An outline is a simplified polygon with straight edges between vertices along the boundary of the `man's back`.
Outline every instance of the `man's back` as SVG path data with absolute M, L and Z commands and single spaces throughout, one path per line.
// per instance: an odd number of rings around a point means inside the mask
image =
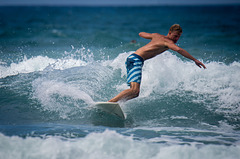
M 135 53 L 142 57 L 145 60 L 149 59 L 169 49 L 167 46 L 167 43 L 174 43 L 166 37 L 167 36 L 161 35 L 157 33 L 149 34 L 151 33 L 140 32 L 142 33 L 139 33 L 140 36 L 147 39 L 151 39 L 151 42 L 150 42 L 146 45 L 138 49 Z

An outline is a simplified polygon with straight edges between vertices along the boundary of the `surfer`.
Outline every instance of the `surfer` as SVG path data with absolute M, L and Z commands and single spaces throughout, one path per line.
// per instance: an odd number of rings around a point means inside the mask
M 154 57 L 155 56 L 160 54 L 169 49 L 170 49 L 179 53 L 183 56 L 194 61 L 196 65 L 200 67 L 206 69 L 205 65 L 201 62 L 196 59 L 185 50 L 179 47 L 175 44 L 179 39 L 182 33 L 182 29 L 179 24 L 175 24 L 170 27 L 168 34 L 166 36 L 156 33 L 152 33 L 140 32 L 139 35 L 140 37 L 151 40 L 149 43 L 142 47 L 138 49 L 135 53 L 128 56 L 126 60 L 127 76 L 127 82 L 131 89 L 127 89 L 121 92 L 116 96 L 110 100 L 108 101 L 111 102 L 116 102 L 120 100 L 127 100 L 138 97 L 138 96 L 140 92 L 140 88 L 142 72 L 142 67 L 144 63 L 144 61 Z

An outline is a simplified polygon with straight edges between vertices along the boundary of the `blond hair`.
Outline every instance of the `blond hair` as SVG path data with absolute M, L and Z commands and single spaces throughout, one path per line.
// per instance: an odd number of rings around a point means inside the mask
M 179 24 L 175 24 L 171 26 L 169 30 L 171 32 L 176 31 L 180 33 L 182 33 L 182 29 L 180 25 Z

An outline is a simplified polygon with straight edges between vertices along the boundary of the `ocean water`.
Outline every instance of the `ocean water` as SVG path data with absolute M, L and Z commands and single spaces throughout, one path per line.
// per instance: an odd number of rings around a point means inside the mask
M 240 153 L 240 30 L 240 6 L 187 6 L 133 7 L 36 7 L 0 7 L 0 158 L 8 159 L 17 158 L 87 158 L 91 159 L 100 158 L 110 159 L 114 158 L 171 159 L 239 159 Z M 150 41 L 137 36 L 140 31 L 155 32 L 166 35 L 170 26 L 175 23 L 179 23 L 183 29 L 183 33 L 177 45 L 183 48 L 206 65 L 207 69 L 200 69 L 191 61 L 170 50 L 144 63 L 140 97 L 120 104 L 127 118 L 122 120 L 93 108 L 94 102 L 109 100 L 127 87 L 126 80 L 125 60 L 127 56 Z

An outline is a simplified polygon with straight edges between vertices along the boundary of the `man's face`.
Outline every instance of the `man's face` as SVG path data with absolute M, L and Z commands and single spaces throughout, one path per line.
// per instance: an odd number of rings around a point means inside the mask
M 178 43 L 177 42 L 179 39 L 181 35 L 182 34 L 177 31 L 172 31 L 174 32 L 169 32 L 169 37 L 174 43 Z

